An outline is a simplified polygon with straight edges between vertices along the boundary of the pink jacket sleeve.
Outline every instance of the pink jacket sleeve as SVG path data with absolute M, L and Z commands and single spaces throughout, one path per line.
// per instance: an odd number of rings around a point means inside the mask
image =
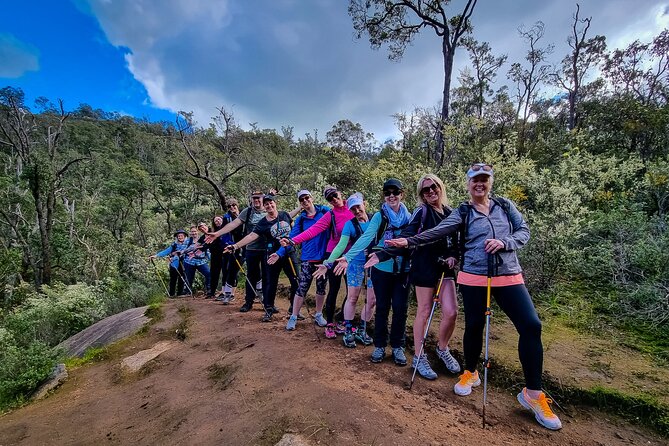
M 295 244 L 300 244 L 306 241 L 310 240 L 315 237 L 322 232 L 328 229 L 330 225 L 332 217 L 331 210 L 322 216 L 319 220 L 307 229 L 292 239 Z

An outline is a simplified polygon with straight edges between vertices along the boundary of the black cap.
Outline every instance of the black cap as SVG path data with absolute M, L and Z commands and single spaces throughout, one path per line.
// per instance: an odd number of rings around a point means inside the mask
M 272 201 L 276 202 L 276 198 L 274 195 L 268 194 L 266 195 L 264 195 L 262 200 L 264 204 L 265 201 Z
M 188 234 L 185 230 L 181 229 L 177 229 L 179 230 L 175 231 L 174 236 L 175 238 L 179 233 L 183 234 L 187 236 Z
M 383 185 L 383 190 L 386 190 L 393 187 L 399 190 L 403 190 L 404 189 L 402 184 L 400 180 L 393 178 L 389 178 L 391 179 L 386 180 Z

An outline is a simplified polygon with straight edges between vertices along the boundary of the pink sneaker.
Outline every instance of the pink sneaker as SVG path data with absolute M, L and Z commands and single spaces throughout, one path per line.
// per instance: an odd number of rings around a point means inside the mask
M 336 334 L 343 334 L 346 332 L 346 328 L 345 324 L 341 322 L 337 322 L 334 329 Z
M 336 324 L 330 323 L 326 325 L 325 332 L 325 337 L 329 339 L 333 339 L 336 338 L 335 325 Z

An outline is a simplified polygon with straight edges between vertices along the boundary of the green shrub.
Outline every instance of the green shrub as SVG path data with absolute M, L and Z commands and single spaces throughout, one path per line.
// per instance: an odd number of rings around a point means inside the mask
M 0 408 L 7 408 L 22 401 L 44 380 L 49 376 L 58 360 L 58 353 L 39 340 L 33 340 L 26 346 L 19 345 L 11 332 L 4 328 L 0 328 Z
M 53 346 L 82 330 L 105 316 L 105 305 L 96 292 L 96 288 L 85 284 L 67 285 L 57 284 L 43 287 L 43 295 L 33 291 L 23 304 L 13 309 L 4 319 L 4 326 L 13 333 L 18 345 L 27 347 L 35 341 L 41 342 L 49 346 Z

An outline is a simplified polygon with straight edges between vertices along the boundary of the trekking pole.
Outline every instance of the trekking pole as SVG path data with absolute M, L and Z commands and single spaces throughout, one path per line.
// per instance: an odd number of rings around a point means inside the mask
M 483 407 L 482 410 L 482 426 L 485 430 L 485 412 L 487 400 L 487 382 L 488 370 L 490 365 L 489 358 L 489 336 L 490 320 L 492 315 L 491 306 L 491 281 L 493 273 L 493 267 L 494 259 L 493 254 L 488 254 L 488 269 L 487 280 L 486 303 L 486 308 L 485 312 L 486 320 L 486 326 L 485 353 L 483 365 L 484 369 Z
M 367 322 L 365 319 L 365 315 L 369 316 L 367 312 L 368 294 L 368 288 L 367 283 L 368 273 L 367 269 L 363 269 L 363 280 L 362 284 L 365 289 L 365 297 L 364 304 L 363 308 L 361 312 L 361 325 L 363 330 L 363 334 L 366 334 L 367 326 Z M 363 342 L 363 347 L 365 346 Z
M 154 261 L 153 258 L 150 258 L 150 261 L 154 268 L 154 270 L 159 279 L 163 286 L 167 296 L 169 298 L 171 297 L 165 282 L 163 278 L 160 274 Z
M 252 288 L 254 293 L 257 299 L 258 295 L 257 290 L 255 286 L 251 284 L 247 274 L 242 265 L 239 261 L 237 257 L 233 251 L 232 255 L 239 268 L 241 272 L 243 272 L 245 276 L 247 284 Z
M 287 254 L 289 263 L 291 267 L 291 269 L 293 273 L 297 280 L 297 276 L 295 268 L 291 258 L 289 254 Z M 306 295 L 303 299 L 304 307 L 306 308 L 308 315 L 310 319 L 313 319 L 309 310 L 308 305 L 306 302 Z M 318 342 L 321 343 L 321 339 L 315 324 L 312 324 L 313 326 L 314 331 L 316 335 Z
M 194 294 L 192 290 L 186 277 L 181 273 L 182 269 L 182 264 L 180 259 L 178 268 L 176 268 L 177 273 L 187 289 L 192 298 L 194 298 Z
M 426 340 L 433 317 L 437 306 L 439 302 L 439 297 L 441 286 L 443 282 L 445 271 L 442 271 L 441 277 L 440 277 L 438 285 L 434 294 L 433 295 L 433 303 L 432 307 L 425 330 L 421 345 L 420 351 L 413 372 L 409 388 L 411 390 L 415 377 L 417 370 L 418 364 L 423 353 Z

